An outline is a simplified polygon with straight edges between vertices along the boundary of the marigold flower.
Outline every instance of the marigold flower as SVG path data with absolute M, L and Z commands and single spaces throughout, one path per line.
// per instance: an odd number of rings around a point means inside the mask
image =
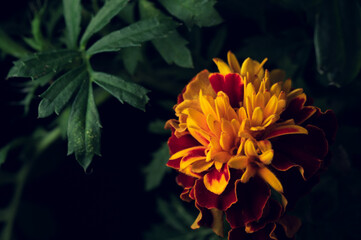
M 282 221 L 289 201 L 292 205 L 300 196 L 293 190 L 317 175 L 328 152 L 328 145 L 334 137 L 336 121 L 332 111 L 321 112 L 318 108 L 310 105 L 302 89 L 292 89 L 291 79 L 284 81 L 285 74 L 280 70 L 267 71 L 263 67 L 267 59 L 260 63 L 248 58 L 240 65 L 233 53 L 228 52 L 228 64 L 219 59 L 214 59 L 220 73 L 209 73 L 206 69 L 195 76 L 178 97 L 178 101 L 174 108 L 177 119 L 171 119 L 165 125 L 173 131 L 168 143 L 171 156 L 167 165 L 180 172 L 176 182 L 184 188 L 180 198 L 186 201 L 194 201 L 200 213 L 192 227 L 206 226 L 211 227 L 220 236 L 223 232 L 223 218 L 224 212 L 232 230 L 228 239 L 246 239 L 265 234 L 274 239 L 281 235 Z M 271 189 L 279 195 L 281 200 L 277 201 L 271 197 Z

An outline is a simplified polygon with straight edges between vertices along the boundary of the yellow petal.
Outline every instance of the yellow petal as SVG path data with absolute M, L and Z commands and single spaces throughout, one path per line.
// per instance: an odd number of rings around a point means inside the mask
M 260 168 L 258 171 L 259 176 L 264 179 L 264 181 L 268 183 L 272 188 L 278 192 L 282 193 L 283 192 L 283 188 L 282 185 L 278 179 L 274 174 L 274 173 L 269 170 L 268 168 L 264 167 L 265 168 Z
M 224 74 L 232 73 L 232 72 L 229 66 L 222 60 L 218 58 L 213 58 L 213 60 L 217 66 L 220 73 L 226 75 Z
M 234 146 L 234 139 L 233 135 L 227 132 L 222 132 L 221 135 L 220 140 L 220 144 L 223 150 L 228 151 L 230 151 L 233 146 Z
M 196 162 L 194 162 L 191 167 L 192 172 L 197 173 L 201 173 L 208 170 L 210 168 L 211 168 L 214 163 L 214 162 L 198 161 Z
M 277 108 L 278 104 L 278 99 L 274 94 L 268 102 L 264 110 L 264 115 L 266 118 L 271 115 L 276 113 Z
M 222 164 L 228 162 L 229 160 L 232 156 L 227 152 L 223 151 L 215 153 L 213 157 L 214 161 L 222 163 Z
M 216 136 L 220 136 L 221 130 L 221 124 L 215 119 L 213 115 L 209 114 L 208 115 L 206 120 L 209 128 L 211 132 L 213 132 Z
M 250 166 L 248 166 L 243 174 L 241 178 L 241 182 L 243 183 L 247 183 L 251 177 L 253 177 L 256 173 L 256 169 Z
M 259 91 L 256 96 L 255 101 L 255 106 L 261 107 L 263 109 L 265 106 L 264 96 L 262 92 L 261 94 L 261 91 Z
M 246 156 L 234 156 L 229 160 L 228 165 L 229 167 L 235 169 L 242 169 L 242 170 L 246 168 L 248 163 L 248 157 Z
M 228 51 L 227 57 L 228 63 L 231 69 L 234 73 L 239 73 L 241 72 L 241 68 L 239 63 L 237 59 L 234 54 L 230 51 Z
M 247 114 L 245 109 L 246 108 L 242 107 L 238 109 L 238 116 L 240 120 L 243 120 L 247 118 Z
M 260 126 L 262 124 L 263 120 L 263 112 L 261 108 L 262 107 L 256 107 L 253 112 L 251 123 L 251 126 Z
M 194 125 L 206 131 L 208 131 L 209 130 L 205 115 L 202 113 L 194 109 L 189 108 L 184 111 L 184 113 L 188 115 L 187 124 L 188 122 L 188 121 L 192 120 L 192 124 L 196 124 Z
M 265 165 L 269 165 L 272 161 L 273 160 L 274 152 L 273 150 L 269 150 L 264 152 L 260 155 L 259 156 L 259 160 L 265 164 Z
M 214 162 L 215 167 L 219 172 L 223 166 L 223 163 L 219 162 Z
M 210 114 L 211 115 L 215 118 L 217 117 L 215 110 L 215 105 L 214 100 L 211 96 L 203 95 L 203 93 L 204 92 L 200 91 L 199 98 L 199 102 L 201 109 L 201 110 L 204 114 L 206 116 Z
M 179 151 L 172 155 L 169 159 L 170 160 L 179 159 L 177 158 L 183 157 L 189 154 L 189 152 L 193 151 L 194 150 L 201 150 L 201 149 L 205 150 L 205 147 L 203 146 L 195 146 L 197 147 L 193 147 L 181 150 L 182 151 Z
M 272 149 L 272 145 L 270 141 L 268 140 L 260 140 L 262 141 L 258 141 L 257 144 L 259 148 L 262 152 L 265 152 Z
M 183 157 L 180 163 L 180 170 L 187 168 L 188 166 L 193 164 L 194 163 L 198 161 L 205 162 L 206 158 L 205 156 L 189 157 L 185 156 L 187 157 Z
M 253 142 L 251 142 L 253 141 L 248 139 L 245 143 L 245 152 L 246 156 L 251 157 L 251 156 L 255 157 L 254 156 L 258 157 L 258 155 Z

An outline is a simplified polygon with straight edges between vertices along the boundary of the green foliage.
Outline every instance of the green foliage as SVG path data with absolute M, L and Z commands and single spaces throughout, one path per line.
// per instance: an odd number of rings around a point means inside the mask
M 213 233 L 211 229 L 202 228 L 195 230 L 189 231 L 190 227 L 193 222 L 196 218 L 196 216 L 188 211 L 184 206 L 182 202 L 174 196 L 171 196 L 170 200 L 164 200 L 160 198 L 157 199 L 157 206 L 159 214 L 164 218 L 164 222 L 153 226 L 150 231 L 146 232 L 144 235 L 144 239 L 151 240 L 160 240 L 158 239 L 167 240 L 218 240 L 222 239 Z
M 43 93 L 40 96 L 43 98 L 39 105 L 38 114 L 39 118 L 47 117 L 54 113 L 54 112 L 59 115 L 66 105 L 75 94 L 79 88 L 81 84 L 87 77 L 85 66 L 81 66 L 72 70 L 71 70 L 60 77 Z
M 160 0 L 161 4 L 173 15 L 185 22 L 185 23 L 190 29 L 194 24 L 200 27 L 207 27 L 216 25 L 220 23 L 222 19 L 214 8 L 216 1 L 214 0 L 206 0 L 202 1 L 194 0 L 174 0 L 170 1 L 164 0 Z
M 112 32 L 100 39 L 91 46 L 87 51 L 87 55 L 93 55 L 97 53 L 106 52 L 118 51 L 122 48 L 138 46 L 141 46 L 141 43 L 152 39 L 166 37 L 168 33 L 178 26 L 174 21 L 168 19 L 164 19 L 152 18 L 154 19 L 141 20 L 126 27 L 120 30 Z
M 101 128 L 98 112 L 94 100 L 92 84 L 91 80 L 84 78 L 80 89 L 73 103 L 68 123 L 68 155 L 75 153 L 76 158 L 82 167 L 86 170 L 90 164 L 95 154 L 100 156 L 100 126 Z
M 165 142 L 157 151 L 152 154 L 152 160 L 143 170 L 143 171 L 145 175 L 145 191 L 149 191 L 154 189 L 160 185 L 166 173 L 170 170 L 166 165 L 167 162 L 169 158 L 169 151 L 168 146 Z
M 65 18 L 66 28 L 66 34 L 67 44 L 68 48 L 72 49 L 76 49 L 77 45 L 77 42 L 80 31 L 81 15 L 81 5 L 80 0 L 63 0 L 64 18 Z
M 25 57 L 15 62 L 13 67 L 10 70 L 7 77 L 31 77 L 32 79 L 36 79 L 41 77 L 52 72 L 56 73 L 60 71 L 73 62 L 81 57 L 80 52 L 73 50 L 61 49 L 63 50 L 54 50 L 45 52 L 35 53 L 31 55 Z
M 316 21 L 314 37 L 315 50 L 318 69 L 319 73 L 326 75 L 328 81 L 332 84 L 338 85 L 347 84 L 353 80 L 358 74 L 361 68 L 361 28 L 357 26 L 361 25 L 361 10 L 359 2 L 355 0 L 346 1 L 336 0 L 330 1 L 323 1 L 316 16 Z
M 193 67 L 193 63 L 189 49 L 185 46 L 188 42 L 177 32 L 175 31 L 170 33 L 168 37 L 164 38 L 154 39 L 152 42 L 155 47 L 160 54 L 167 63 L 170 64 L 174 63 L 179 66 L 189 68 Z M 139 8 L 140 12 L 142 18 L 157 17 L 165 17 L 165 15 L 161 13 L 161 11 L 154 7 L 152 3 L 146 0 L 141 0 L 139 4 Z
M 28 52 L 23 46 L 18 43 L 14 41 L 1 29 L 0 30 L 0 50 L 4 51 L 6 53 L 18 58 L 23 57 L 28 54 Z
M 92 19 L 86 29 L 80 41 L 80 44 L 85 47 L 86 43 L 92 35 L 98 32 L 110 22 L 112 18 L 116 16 L 126 5 L 128 1 L 129 0 L 109 0 L 111 1 L 106 1 L 104 5 L 97 13 Z
M 93 72 L 92 77 L 94 78 L 94 82 L 96 83 L 110 93 L 115 97 L 121 102 L 123 103 L 124 101 L 134 107 L 145 111 L 145 106 L 149 99 L 147 96 L 148 90 L 144 88 L 137 84 L 130 82 L 128 82 L 119 77 L 112 75 L 100 72 Z

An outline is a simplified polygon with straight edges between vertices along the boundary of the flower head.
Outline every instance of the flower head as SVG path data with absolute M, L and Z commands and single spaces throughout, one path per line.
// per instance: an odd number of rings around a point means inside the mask
M 274 227 L 284 212 L 289 199 L 294 200 L 288 182 L 283 181 L 286 171 L 297 168 L 302 181 L 306 181 L 319 170 L 323 159 L 327 155 L 329 138 L 325 138 L 325 131 L 333 128 L 322 127 L 325 120 L 335 123 L 334 116 L 330 110 L 324 114 L 317 107 L 306 105 L 307 99 L 302 89 L 292 89 L 292 83 L 290 79 L 283 81 L 285 74 L 280 70 L 264 71 L 265 58 L 261 63 L 248 58 L 240 65 L 235 56 L 229 51 L 228 56 L 228 64 L 219 59 L 214 59 L 220 73 L 210 73 L 206 70 L 199 73 L 184 89 L 178 98 L 178 102 L 174 108 L 177 118 L 168 121 L 166 126 L 172 129 L 172 135 L 168 142 L 171 155 L 167 165 L 181 172 L 176 182 L 184 188 L 181 198 L 187 201 L 195 200 L 196 206 L 200 211 L 200 215 L 192 226 L 196 227 L 202 225 L 206 216 L 211 216 L 211 227 L 219 234 L 224 211 L 232 228 L 242 228 L 249 233 L 265 228 L 268 222 L 274 222 Z M 271 189 L 278 193 L 283 201 L 278 202 L 271 198 Z M 319 141 L 319 148 L 308 151 L 314 141 Z M 264 210 L 272 207 L 273 213 L 268 216 Z M 265 224 L 253 224 L 263 219 Z M 334 138 L 334 132 L 327 135 Z M 273 224 L 269 229 L 274 230 Z

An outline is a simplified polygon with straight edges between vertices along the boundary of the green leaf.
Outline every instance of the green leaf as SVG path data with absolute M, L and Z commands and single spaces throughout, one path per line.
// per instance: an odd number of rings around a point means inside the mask
M 168 146 L 165 142 L 157 151 L 152 154 L 152 160 L 148 166 L 144 168 L 145 178 L 145 190 L 148 191 L 152 190 L 159 186 L 166 172 L 170 170 L 166 165 L 167 162 L 169 158 L 169 151 Z
M 128 0 L 109 0 L 111 1 L 106 1 L 104 6 L 101 8 L 90 22 L 85 31 L 82 37 L 80 42 L 83 47 L 92 35 L 99 31 L 110 22 L 111 19 L 115 16 L 125 7 L 128 2 Z
M 186 46 L 188 42 L 176 32 L 170 34 L 167 38 L 156 39 L 152 41 L 153 44 L 166 62 L 169 64 L 174 63 L 179 66 L 186 68 L 191 68 L 193 67 L 193 63 L 190 51 L 189 50 Z
M 222 22 L 222 19 L 218 13 L 214 8 L 216 1 L 214 0 L 201 0 L 203 1 L 195 0 L 171 0 L 173 1 L 165 0 L 159 0 L 162 5 L 173 15 L 181 20 L 185 22 L 189 29 L 195 24 L 200 27 L 207 27 L 216 25 Z
M 111 33 L 105 36 L 93 44 L 87 51 L 88 54 L 91 55 L 102 52 L 107 52 L 118 51 L 122 48 L 128 47 L 139 46 L 143 42 L 159 38 L 165 37 L 172 31 L 177 27 L 177 23 L 169 19 L 160 19 L 154 18 L 152 19 L 142 20 L 132 24 L 120 30 Z
M 6 53 L 18 58 L 24 57 L 28 54 L 29 54 L 28 50 L 27 50 L 22 46 L 16 42 L 11 39 L 1 28 L 0 30 L 0 50 L 1 50 Z
M 125 68 L 129 73 L 133 75 L 139 62 L 143 59 L 142 53 L 142 49 L 139 47 L 127 47 L 129 48 L 125 48 L 121 51 L 123 63 Z
M 14 66 L 9 71 L 7 78 L 12 77 L 30 77 L 36 79 L 41 77 L 51 72 L 55 73 L 63 69 L 67 65 L 71 63 L 76 59 L 81 57 L 80 52 L 72 50 L 55 50 L 53 51 L 37 53 L 31 55 L 14 62 Z
M 314 38 L 315 50 L 318 70 L 321 75 L 326 75 L 329 82 L 336 85 L 346 84 L 352 81 L 358 74 L 361 68 L 361 29 L 359 26 L 361 22 L 361 11 L 359 3 L 354 0 L 347 1 L 335 0 L 330 1 L 325 1 L 321 6 L 316 18 Z
M 81 12 L 81 5 L 80 0 L 63 0 L 64 15 L 66 26 L 66 30 L 67 44 L 68 48 L 76 48 L 77 44 L 77 40 L 80 32 Z
M 144 111 L 145 111 L 145 106 L 149 99 L 146 95 L 149 91 L 138 84 L 126 81 L 119 77 L 112 75 L 104 73 L 99 72 L 95 72 L 91 74 L 96 83 L 110 93 L 120 101 L 121 103 L 126 102 L 132 106 Z
M 100 129 L 101 127 L 97 110 L 94 100 L 92 84 L 90 80 L 87 78 L 83 82 L 72 106 L 71 112 L 69 117 L 67 133 L 68 135 L 68 155 L 74 153 L 77 160 L 82 167 L 86 170 L 89 166 L 95 154 L 100 156 Z
M 40 103 L 38 109 L 38 117 L 42 118 L 46 117 L 50 115 L 54 112 L 59 115 L 64 107 L 74 95 L 79 88 L 83 80 L 87 77 L 87 73 L 83 65 L 66 73 L 56 80 L 41 96 L 43 99 Z
M 186 46 L 187 42 L 179 33 L 175 31 L 165 38 L 155 39 L 151 41 L 157 50 L 161 55 L 165 61 L 169 64 L 175 63 L 179 66 L 189 68 L 193 67 L 193 64 L 191 54 L 189 50 Z M 165 17 L 165 15 L 161 13 L 158 9 L 154 7 L 154 4 L 146 0 L 141 0 L 139 4 L 140 12 L 142 18 L 157 17 Z

